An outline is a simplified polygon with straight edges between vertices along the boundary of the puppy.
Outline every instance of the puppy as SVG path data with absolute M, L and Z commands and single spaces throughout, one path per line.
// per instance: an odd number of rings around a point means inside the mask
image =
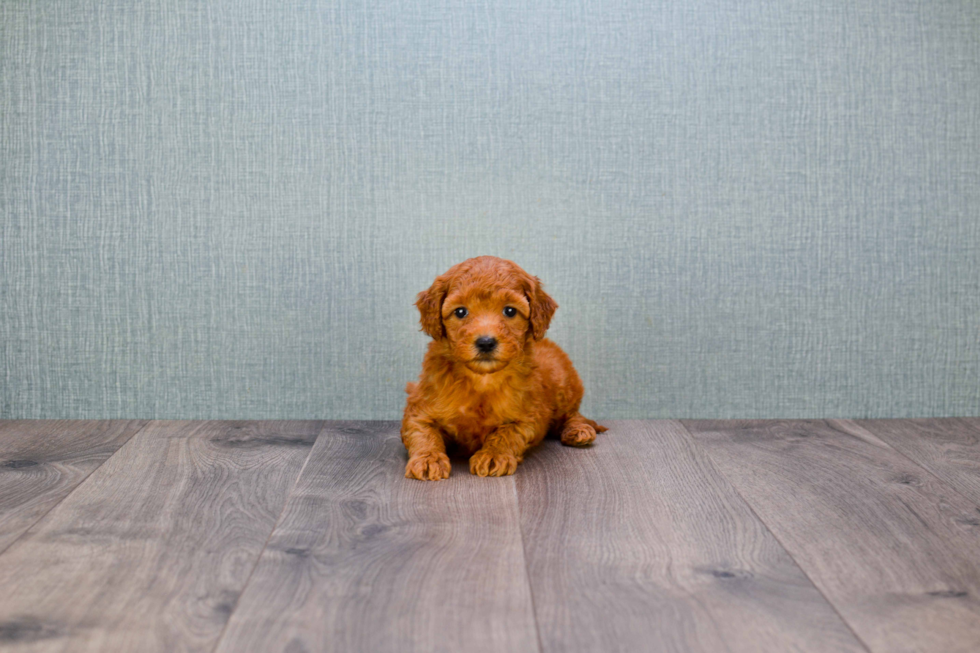
M 419 381 L 405 386 L 408 397 L 400 433 L 409 455 L 405 477 L 434 481 L 449 477 L 451 469 L 447 451 L 468 456 L 471 473 L 481 476 L 512 475 L 528 449 L 540 443 L 549 433 L 558 436 L 563 444 L 580 447 L 592 443 L 597 433 L 608 430 L 577 412 L 585 389 L 565 352 L 543 336 L 558 305 L 542 288 L 540 281 L 510 261 L 483 255 L 454 265 L 416 298 L 422 330 L 434 339 L 428 347 Z

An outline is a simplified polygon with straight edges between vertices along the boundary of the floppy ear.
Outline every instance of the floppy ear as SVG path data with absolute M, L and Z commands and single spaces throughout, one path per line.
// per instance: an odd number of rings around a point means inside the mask
M 533 281 L 527 295 L 530 306 L 530 316 L 531 330 L 535 341 L 543 338 L 558 305 L 542 288 L 541 280 L 537 277 L 533 277 Z
M 444 276 L 439 276 L 434 282 L 430 288 L 418 294 L 416 304 L 421 315 L 420 320 L 423 331 L 437 341 L 445 337 L 445 331 L 441 316 L 441 310 L 448 288 L 448 279 Z

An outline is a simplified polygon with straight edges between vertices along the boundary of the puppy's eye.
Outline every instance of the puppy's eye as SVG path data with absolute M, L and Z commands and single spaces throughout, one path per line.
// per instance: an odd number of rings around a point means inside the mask
M 464 318 L 467 314 L 467 309 L 464 307 L 460 307 L 456 309 L 455 308 L 454 315 L 458 318 Z
M 513 307 L 508 306 L 504 308 L 504 315 L 509 318 L 513 317 L 517 314 L 517 310 Z

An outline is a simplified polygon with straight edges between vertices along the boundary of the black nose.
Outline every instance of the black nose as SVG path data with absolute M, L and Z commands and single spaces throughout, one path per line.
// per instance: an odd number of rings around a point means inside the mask
M 497 341 L 495 338 L 488 336 L 482 336 L 477 338 L 475 342 L 476 347 L 483 353 L 490 353 L 497 347 Z

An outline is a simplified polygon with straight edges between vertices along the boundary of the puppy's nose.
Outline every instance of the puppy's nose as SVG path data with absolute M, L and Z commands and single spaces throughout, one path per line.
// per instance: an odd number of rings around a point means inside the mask
M 488 336 L 482 336 L 477 338 L 475 342 L 476 347 L 483 353 L 490 353 L 497 347 L 497 341 L 495 338 Z

